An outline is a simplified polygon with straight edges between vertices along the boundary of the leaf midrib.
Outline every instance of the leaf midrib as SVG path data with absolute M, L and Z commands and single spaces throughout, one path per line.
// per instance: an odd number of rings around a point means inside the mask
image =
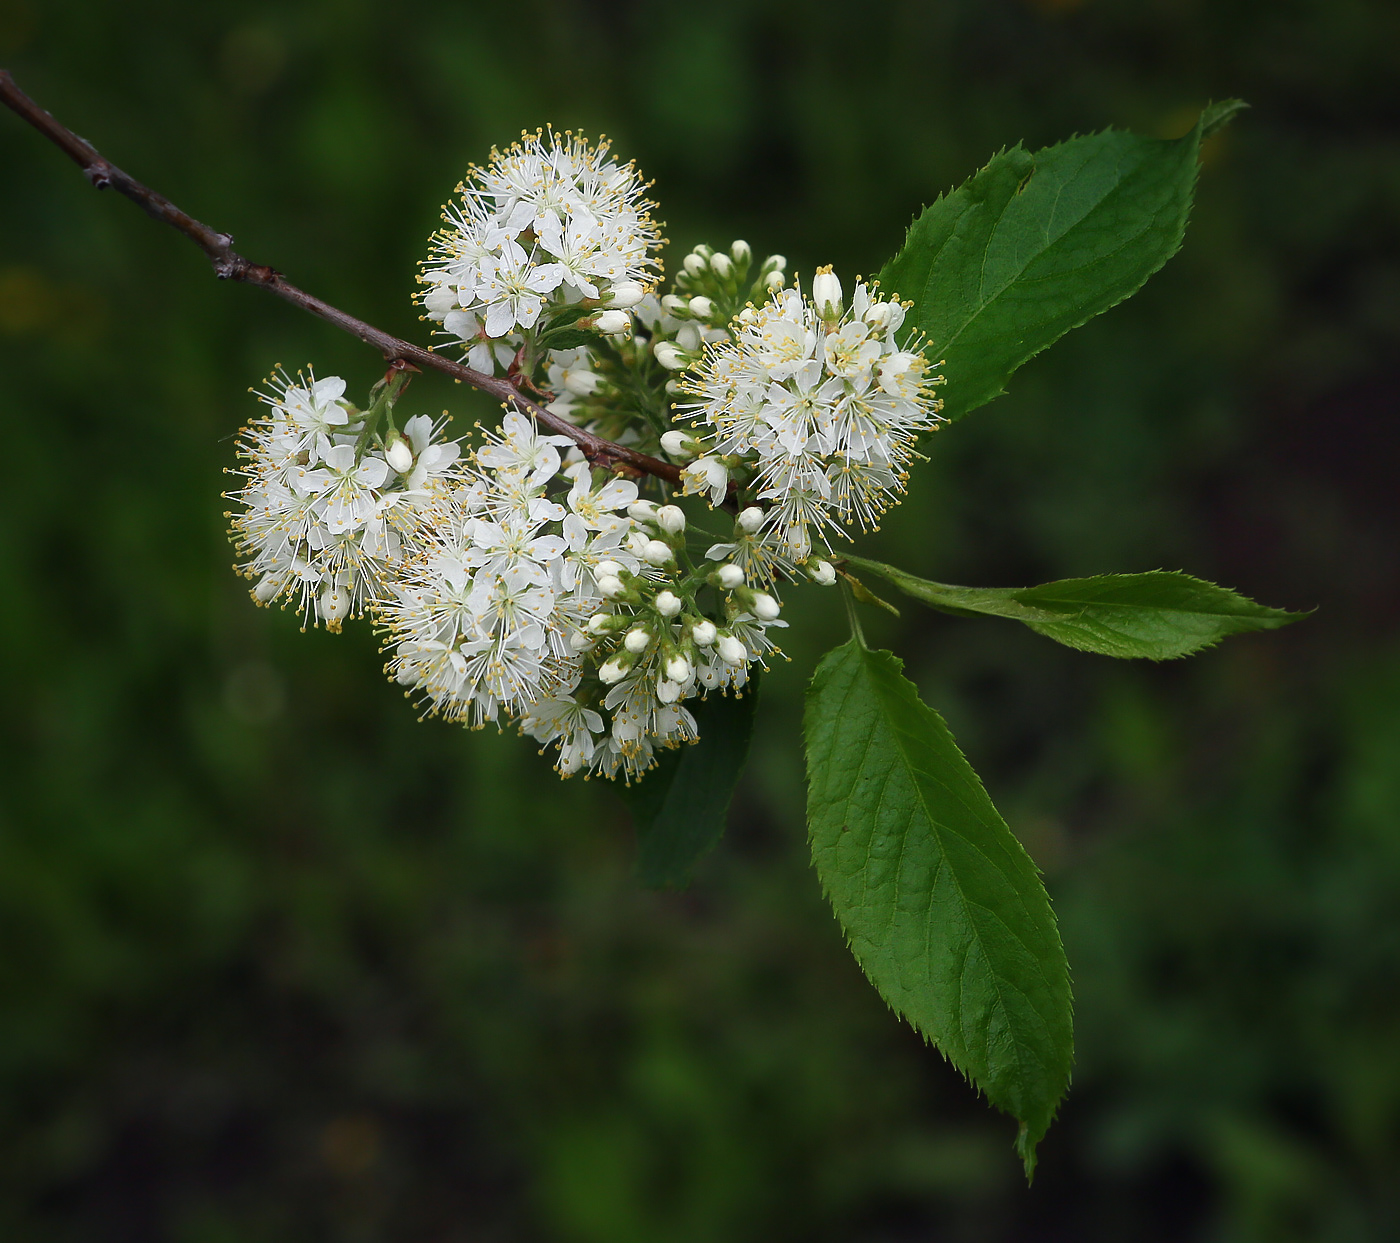
M 1008 290 L 1019 283 L 1027 268 L 1046 252 L 1052 243 L 1048 243 L 1015 269 L 1014 274 L 990 297 L 979 301 L 978 306 L 951 337 L 939 346 L 939 352 L 948 352 L 985 312 L 1000 300 Z M 1057 237 L 1054 244 L 1058 244 L 1081 227 L 1085 220 L 1121 191 L 1126 174 L 1119 176 L 1110 190 L 1101 197 L 1070 226 Z M 1136 232 L 1125 236 L 1117 247 L 1095 258 L 1093 264 L 1101 263 L 1117 254 L 1155 226 L 1156 220 L 1154 216 Z M 988 255 L 997 230 L 1004 219 L 1008 207 L 1004 205 L 983 248 L 979 273 L 979 299 Z M 929 276 L 925 279 L 922 302 L 927 305 L 935 267 L 949 243 L 945 242 L 934 255 L 929 267 Z M 1057 193 L 1063 194 L 1063 184 Z M 1139 158 L 1138 167 L 1143 163 Z M 1079 266 L 1092 266 L 1087 263 Z

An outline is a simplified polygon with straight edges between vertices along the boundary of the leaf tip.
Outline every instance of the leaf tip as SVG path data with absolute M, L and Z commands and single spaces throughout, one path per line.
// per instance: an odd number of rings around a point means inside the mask
M 1223 101 L 1212 101 L 1203 109 L 1199 120 L 1200 140 L 1203 141 L 1224 127 L 1240 112 L 1250 107 L 1245 101 L 1238 99 L 1228 99 Z
M 1037 1154 L 1036 1149 L 1039 1137 L 1031 1138 L 1029 1126 L 1023 1121 L 1019 1127 L 1015 1145 L 1017 1153 L 1022 1159 L 1028 1186 L 1032 1185 L 1037 1162 Z

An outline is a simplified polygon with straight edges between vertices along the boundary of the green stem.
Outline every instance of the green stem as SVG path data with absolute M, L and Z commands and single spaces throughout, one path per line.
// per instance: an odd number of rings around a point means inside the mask
M 843 577 L 840 581 L 841 593 L 852 635 L 860 644 L 862 648 L 868 648 L 856 610 L 854 597 L 849 585 Z

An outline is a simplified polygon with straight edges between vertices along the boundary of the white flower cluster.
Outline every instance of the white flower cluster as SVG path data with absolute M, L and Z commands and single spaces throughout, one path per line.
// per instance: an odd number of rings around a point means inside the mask
M 291 379 L 281 372 L 270 380 L 272 392 L 261 396 L 270 413 L 246 426 L 239 447 L 245 486 L 225 496 L 243 507 L 230 517 L 234 542 L 243 558 L 238 571 L 257 580 L 252 596 L 260 603 L 294 599 L 306 623 L 318 621 L 337 632 L 342 621 L 384 597 L 390 578 L 444 518 L 446 499 L 457 472 L 458 445 L 437 439 L 440 429 L 425 415 L 408 420 L 403 431 L 384 439 L 368 435 L 363 414 L 344 400 L 345 382 L 339 377 Z
M 338 631 L 345 618 L 371 611 L 384 634 L 388 673 L 435 714 L 476 727 L 509 722 L 558 753 L 557 769 L 634 780 L 653 765 L 657 750 L 696 740 L 697 723 L 686 702 L 709 693 L 739 693 L 774 648 L 770 631 L 785 625 L 771 585 L 799 571 L 828 586 L 838 572 L 813 552 L 839 521 L 870 527 L 901 490 L 917 435 L 936 424 L 938 407 L 924 355 L 895 342 L 906 310 L 858 283 L 848 310 L 831 269 L 818 270 L 810 299 L 788 287 L 782 255 L 756 261 L 747 242 L 686 254 L 670 294 L 652 294 L 660 238 L 635 167 L 609 160 L 607 147 L 550 131 L 529 135 L 470 174 L 423 271 L 425 308 L 483 373 L 504 367 L 523 393 L 551 390 L 549 412 L 611 441 L 682 460 L 684 491 L 706 494 L 713 507 L 745 497 L 730 538 L 693 559 L 681 508 L 640 498 L 638 484 L 593 467 L 570 436 L 543 434 L 530 416 L 513 409 L 468 457 L 426 416 L 395 427 L 393 408 L 408 372 L 394 367 L 362 411 L 346 400 L 343 379 L 274 376 L 265 414 L 243 430 L 232 533 L 258 602 L 294 601 L 305 619 Z M 689 396 L 680 409 L 692 432 L 670 424 L 672 396 Z
M 578 137 L 549 131 L 526 134 L 506 152 L 494 151 L 486 169 L 474 167 L 460 189 L 461 201 L 444 210 L 448 227 L 434 237 L 434 257 L 425 264 L 421 280 L 428 286 L 422 301 L 428 315 L 467 347 L 468 365 L 486 373 L 511 365 L 526 331 L 533 330 L 556 310 L 584 302 L 601 308 L 590 322 L 604 333 L 623 334 L 631 327 L 627 309 L 641 301 L 659 266 L 653 254 L 662 242 L 636 166 L 610 160 L 606 141 L 595 147 Z
M 938 406 L 923 353 L 898 347 L 895 337 L 906 313 L 899 301 L 882 299 L 865 283 L 857 284 L 849 309 L 843 309 L 841 284 L 827 268 L 813 279 L 813 297 L 806 298 L 796 289 L 778 289 L 765 305 L 740 311 L 728 340 L 708 347 L 702 360 L 680 379 L 680 391 L 698 399 L 681 409 L 697 425 L 694 439 L 673 431 L 662 442 L 675 456 L 699 456 L 683 469 L 686 491 L 709 494 L 711 504 L 719 504 L 737 467 L 751 470 L 758 498 L 769 503 L 755 538 L 770 550 L 776 568 L 809 562 L 815 537 L 829 546 L 828 533 L 840 521 L 870 529 L 902 490 L 917 436 L 936 425 Z
M 765 630 L 779 621 L 776 600 L 744 588 L 742 572 L 731 564 L 710 573 L 710 582 L 724 599 L 725 616 L 718 625 L 690 605 L 698 588 L 677 567 L 677 553 L 684 545 L 684 517 L 678 509 L 638 500 L 636 484 L 612 477 L 596 483 L 586 462 L 563 468 L 559 448 L 571 444 L 567 437 L 543 436 L 526 417 L 509 412 L 498 435 L 490 434 L 450 501 L 450 519 L 428 535 L 429 551 L 406 568 L 378 613 L 388 632 L 389 671 L 397 681 L 422 695 L 431 711 L 476 726 L 510 717 L 539 742 L 557 745 L 561 774 L 585 770 L 633 779 L 652 765 L 656 748 L 694 740 L 695 720 L 681 702 L 694 694 L 742 687 L 749 663 L 772 649 Z M 549 493 L 555 480 L 567 480 L 568 492 Z

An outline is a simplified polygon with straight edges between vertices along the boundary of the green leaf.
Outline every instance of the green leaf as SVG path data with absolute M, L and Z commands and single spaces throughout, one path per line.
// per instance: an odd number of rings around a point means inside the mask
M 909 228 L 904 246 L 879 274 L 882 287 L 914 302 L 907 324 L 927 336 L 927 357 L 942 361 L 944 414 L 954 420 L 999 395 L 1011 373 L 1062 335 L 1134 293 L 1179 248 L 1193 197 L 1200 141 L 1245 106 L 1237 100 L 1209 106 L 1189 135 L 1169 142 L 1115 130 L 1076 138 L 1032 154 L 1019 146 L 997 154 L 983 170 L 924 210 Z
M 597 342 L 599 335 L 596 331 L 571 327 L 564 327 L 547 332 L 541 336 L 538 343 L 540 347 L 555 350 L 571 349 Z
M 808 691 L 804 724 L 809 782 L 808 819 L 814 863 L 856 958 L 883 998 L 985 1092 L 992 1103 L 1021 1121 L 1016 1147 L 1031 1178 L 1036 1149 L 1068 1085 L 1072 1055 L 1072 1010 L 1068 969 L 1050 903 L 1035 866 L 998 813 L 938 714 L 921 702 L 892 653 L 869 650 L 855 637 L 823 658 Z
M 636 827 L 638 851 L 635 871 L 642 883 L 651 888 L 685 888 L 697 863 L 723 835 L 729 803 L 747 757 L 757 696 L 757 677 L 751 679 L 742 698 L 714 695 L 687 705 L 697 721 L 699 740 L 663 755 L 655 768 L 642 781 L 624 790 Z
M 1022 622 L 1039 633 L 1075 649 L 1122 658 L 1173 659 L 1197 652 L 1232 634 L 1280 628 L 1308 614 L 1264 607 L 1233 591 L 1179 572 L 1156 571 L 1063 580 L 1029 588 L 969 588 L 926 581 L 884 564 L 848 555 L 844 561 L 885 578 L 907 594 L 941 611 L 965 616 L 992 615 Z

